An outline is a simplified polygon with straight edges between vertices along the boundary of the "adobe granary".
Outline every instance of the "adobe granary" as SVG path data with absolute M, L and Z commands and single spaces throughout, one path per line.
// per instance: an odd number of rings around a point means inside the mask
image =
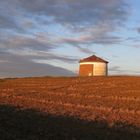
M 80 63 L 79 70 L 79 76 L 107 76 L 108 74 L 108 61 L 104 60 L 103 59 L 96 56 L 97 55 L 92 55 L 92 56 L 82 59 L 78 62 Z

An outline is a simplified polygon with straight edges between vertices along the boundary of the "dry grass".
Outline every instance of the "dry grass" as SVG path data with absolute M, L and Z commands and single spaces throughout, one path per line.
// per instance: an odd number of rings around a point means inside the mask
M 78 123 L 75 132 L 69 130 L 66 132 L 67 138 L 62 134 L 63 139 L 82 139 L 82 137 L 89 139 L 88 134 L 89 134 L 91 139 L 95 138 L 96 139 L 108 139 L 109 136 L 111 140 L 118 139 L 140 139 L 140 77 L 104 77 L 82 78 L 78 77 L 72 78 L 51 78 L 47 77 L 45 78 L 32 78 L 10 79 L 3 80 L 0 83 L 0 105 L 16 106 L 16 107 L 20 108 L 20 111 L 30 109 L 32 109 L 55 116 L 61 116 L 64 118 L 61 121 L 67 118 L 71 118 L 73 121 Z M 71 128 L 71 121 L 66 121 L 63 127 L 67 127 Z M 79 138 L 79 129 L 82 131 L 88 131 L 82 133 L 86 135 Z M 99 125 L 103 127 L 101 130 L 96 128 L 96 124 L 98 127 Z M 84 121 L 88 123 L 86 125 L 82 125 Z M 65 131 L 59 125 L 61 131 Z M 90 132 L 88 128 L 83 127 L 88 127 L 92 129 Z M 54 135 L 56 138 L 56 135 L 52 133 L 49 135 Z M 102 132 L 103 137 L 99 136 Z M 39 128 L 43 131 L 45 128 Z M 49 136 L 45 138 L 48 138 L 52 139 Z M 80 118 L 80 121 L 76 120 Z M 91 122 L 93 126 L 91 128 Z M 81 123 L 81 128 L 79 128 Z

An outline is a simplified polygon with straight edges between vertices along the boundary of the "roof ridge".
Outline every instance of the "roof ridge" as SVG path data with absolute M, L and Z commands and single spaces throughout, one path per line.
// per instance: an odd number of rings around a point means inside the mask
M 109 62 L 95 55 L 91 55 L 91 56 L 81 59 L 80 62 L 102 62 L 107 63 Z

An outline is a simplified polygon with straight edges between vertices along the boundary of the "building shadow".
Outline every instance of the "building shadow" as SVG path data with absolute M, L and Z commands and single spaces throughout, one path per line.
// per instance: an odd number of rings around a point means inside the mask
M 17 107 L 12 106 L 8 105 L 0 105 L 0 140 L 140 140 L 140 128 L 137 128 L 131 125 L 122 123 L 120 122 L 115 123 L 114 125 L 109 127 L 107 122 L 105 121 L 89 121 L 81 120 L 77 118 L 65 116 L 56 116 L 45 113 L 39 112 L 35 110 L 27 109 L 29 110 L 23 110 Z

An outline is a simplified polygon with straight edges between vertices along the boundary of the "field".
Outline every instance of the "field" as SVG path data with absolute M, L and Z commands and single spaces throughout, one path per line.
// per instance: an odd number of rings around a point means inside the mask
M 1 79 L 0 82 L 0 140 L 61 140 L 94 140 L 140 140 L 140 77 L 119 76 L 113 77 L 80 77 L 73 77 L 69 78 L 63 77 L 53 78 L 49 77 L 39 78 L 28 78 L 6 79 Z

